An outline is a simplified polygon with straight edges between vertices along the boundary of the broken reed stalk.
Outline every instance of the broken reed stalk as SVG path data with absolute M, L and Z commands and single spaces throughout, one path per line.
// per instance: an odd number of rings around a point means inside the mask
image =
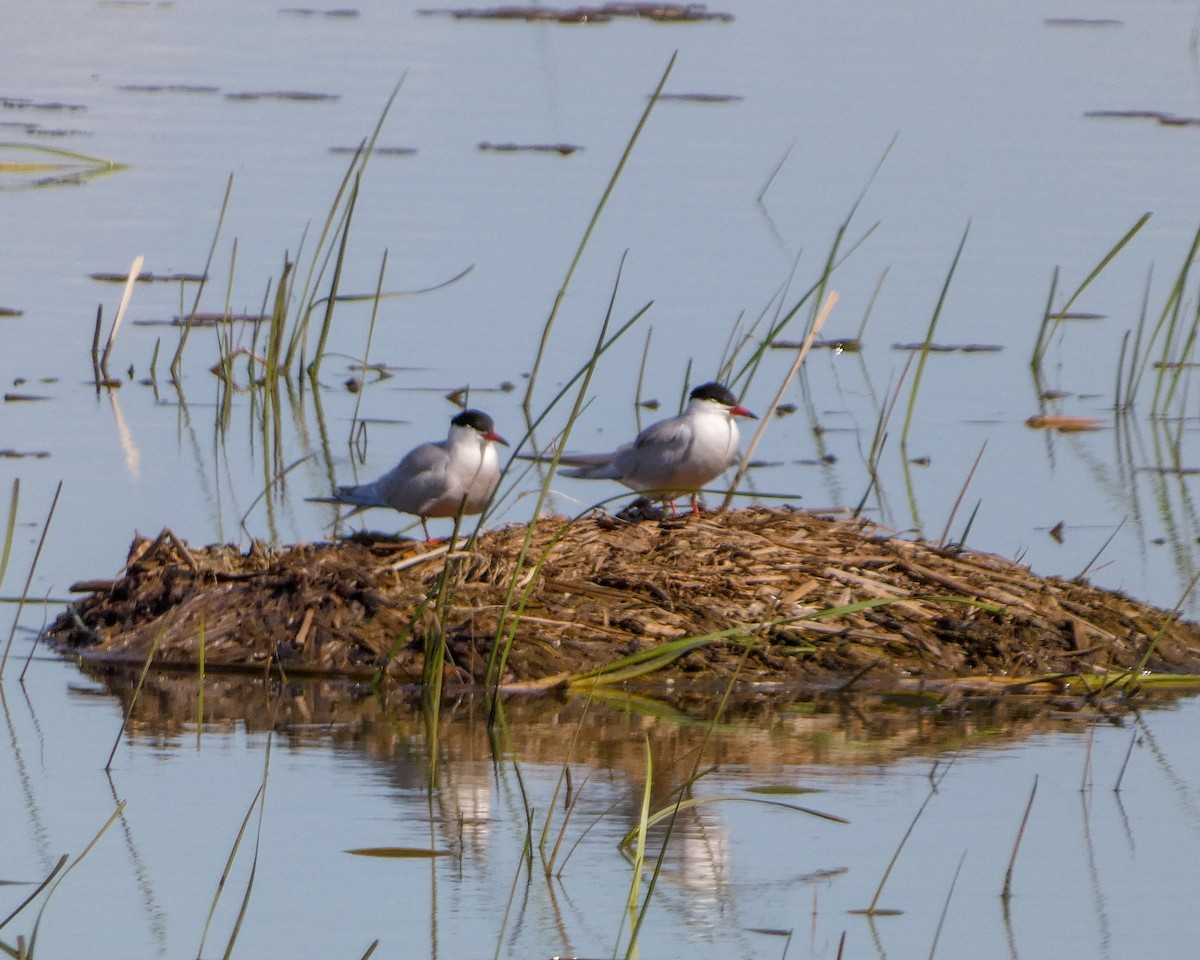
M 854 913 L 862 913 L 869 916 L 877 913 L 878 902 L 893 869 L 902 851 L 928 804 L 936 794 L 938 786 L 949 770 L 950 764 L 947 768 L 931 785 L 928 795 L 920 806 L 913 819 L 903 835 L 886 868 L 869 906 L 864 909 L 850 911 Z
M 943 905 L 930 947 L 929 960 L 933 960 L 945 921 L 947 917 L 951 899 L 968 851 L 964 850 L 959 861 L 954 874 Z
M 1009 900 L 1011 896 L 1012 880 L 1015 864 L 1024 833 L 1029 819 L 1038 784 L 1038 778 L 1035 774 L 1032 788 L 1014 842 L 1009 862 L 1005 874 L 1003 886 L 1000 895 L 1001 899 L 1005 901 Z
M 16 610 L 3 655 L 0 659 L 0 679 L 2 679 L 23 609 L 26 602 L 33 579 L 62 488 L 61 479 L 57 485 L 30 567 Z M 7 562 L 7 546 L 11 538 L 11 530 L 15 517 L 17 489 L 14 485 L 13 497 L 10 503 L 10 531 L 6 538 L 6 552 L 5 557 Z M 36 635 L 19 679 L 23 680 L 39 638 Z
M 948 272 L 944 280 L 938 300 L 928 326 L 926 335 L 918 359 L 908 403 L 900 441 L 901 452 L 907 454 L 907 442 L 913 419 L 916 400 L 933 339 L 934 333 L 946 301 L 950 287 L 969 234 L 970 222 L 968 222 L 955 253 Z
M 156 652 L 163 637 L 174 620 L 175 610 L 173 609 L 168 614 L 156 635 L 145 660 L 140 674 L 131 697 L 130 702 L 117 733 L 104 769 L 106 773 L 111 772 L 111 766 L 122 737 L 134 710 Z
M 755 434 L 742 457 L 730 487 L 719 509 L 724 512 L 729 507 L 736 494 L 736 490 L 748 469 L 753 455 L 767 427 L 809 352 L 816 337 L 821 330 L 838 300 L 837 291 L 829 291 L 815 318 L 809 331 L 774 399 L 762 417 Z
M 944 548 L 954 519 L 987 447 L 986 439 L 980 449 L 973 463 L 954 503 L 947 519 L 946 525 L 938 542 L 938 549 Z
M 99 355 L 99 346 L 102 333 L 103 311 L 103 305 L 98 303 L 91 349 L 91 356 L 93 368 L 94 381 L 98 395 L 104 378 L 101 372 Z
M 3 583 L 4 578 L 10 556 L 18 508 L 20 483 L 19 478 L 14 478 L 11 492 L 3 546 L 0 550 L 0 584 Z
M 522 405 L 527 421 L 532 417 L 532 398 L 547 345 L 560 307 L 578 265 L 611 195 L 654 108 L 658 103 L 677 56 L 677 50 L 672 55 L 644 109 L 590 218 L 565 274 L 541 333 L 534 361 L 530 370 L 527 386 Z
M 178 384 L 181 380 L 180 370 L 183 354 L 209 273 L 224 221 L 231 195 L 233 180 L 232 171 L 228 177 L 213 236 L 203 270 L 190 311 L 180 318 L 181 327 L 180 336 L 170 367 L 171 378 Z
M 103 379 L 107 381 L 111 379 L 108 369 L 108 364 L 117 334 L 133 293 L 134 285 L 138 280 L 145 259 L 143 255 L 138 255 L 133 259 L 125 284 L 122 295 L 112 326 L 99 362 L 100 369 Z
M 1076 301 L 1086 289 L 1103 271 L 1128 243 L 1142 228 L 1152 216 L 1148 211 L 1137 221 L 1102 259 L 1067 300 L 1062 309 L 1054 313 L 1047 312 L 1037 338 L 1031 360 L 1031 366 L 1035 369 L 1039 368 L 1050 343 L 1062 322 Z

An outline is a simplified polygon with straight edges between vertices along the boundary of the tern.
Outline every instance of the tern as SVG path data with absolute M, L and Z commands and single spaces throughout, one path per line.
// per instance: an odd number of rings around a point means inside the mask
M 693 514 L 700 513 L 698 491 L 725 471 L 738 456 L 740 437 L 736 417 L 758 418 L 740 405 L 730 391 L 720 383 L 710 382 L 697 387 L 690 393 L 689 403 L 683 414 L 654 423 L 639 433 L 635 440 L 610 453 L 590 455 L 563 455 L 558 461 L 569 468 L 561 471 L 563 475 L 591 479 L 614 479 L 632 489 L 667 501 L 673 514 L 677 514 L 675 498 L 685 493 L 691 494 Z
M 453 417 L 446 440 L 426 442 L 409 451 L 395 468 L 371 483 L 338 487 L 331 499 L 315 498 L 321 501 L 351 505 L 357 508 L 349 515 L 370 507 L 389 507 L 401 512 L 416 515 L 420 520 L 427 542 L 431 541 L 426 522 L 428 518 L 444 518 L 482 513 L 499 483 L 500 471 L 495 444 L 508 444 L 495 432 L 493 418 L 478 410 L 468 409 Z

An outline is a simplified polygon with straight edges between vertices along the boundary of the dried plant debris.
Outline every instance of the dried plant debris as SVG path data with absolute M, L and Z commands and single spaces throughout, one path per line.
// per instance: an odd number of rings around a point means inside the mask
M 1002 345 L 988 344 L 943 344 L 918 342 L 916 343 L 895 343 L 891 346 L 894 350 L 909 351 L 925 351 L 937 353 L 946 352 L 977 353 L 982 352 L 997 352 L 1003 350 Z
M 1103 419 L 1085 417 L 1061 415 L 1036 415 L 1028 418 L 1025 422 L 1027 426 L 1033 429 L 1052 430 L 1066 433 L 1091 431 L 1101 429 L 1107 424 Z
M 739 95 L 725 94 L 685 93 L 660 93 L 657 98 L 661 101 L 678 101 L 704 103 L 727 103 L 741 101 L 745 98 Z
M 408 156 L 417 154 L 417 148 L 397 146 L 377 146 L 371 149 L 372 156 Z M 362 148 L 355 146 L 333 146 L 329 148 L 329 152 L 335 154 L 357 154 Z
M 4 402 L 29 402 L 50 400 L 49 396 L 25 393 L 7 392 L 3 396 Z
M 1044 19 L 1044 24 L 1048 26 L 1077 27 L 1104 27 L 1121 26 L 1125 23 L 1119 19 L 1100 18 L 1058 17 Z
M 757 509 L 648 521 L 542 519 L 531 532 L 517 524 L 483 534 L 470 551 L 451 560 L 449 603 L 439 615 L 428 598 L 435 595 L 447 556 L 415 541 L 365 535 L 343 542 L 272 548 L 255 541 L 247 552 L 225 545 L 189 547 L 169 532 L 134 541 L 124 570 L 115 580 L 78 583 L 71 589 L 88 594 L 54 622 L 48 636 L 61 651 L 90 659 L 140 665 L 155 648 L 156 663 L 194 670 L 203 643 L 205 667 L 368 677 L 382 667 L 399 682 L 420 682 L 424 639 L 439 630 L 445 639 L 447 683 L 474 686 L 484 683 L 495 636 L 515 630 L 503 683 L 542 688 L 598 675 L 708 687 L 725 683 L 868 687 L 984 676 L 994 686 L 1051 674 L 1112 674 L 1139 667 L 1166 673 L 1200 673 L 1200 628 L 1160 610 L 1078 580 L 1038 577 L 1026 567 L 989 554 L 944 549 L 899 538 L 861 521 L 833 520 L 798 511 Z M 526 594 L 520 618 L 503 610 L 514 577 Z M 640 671 L 624 669 L 631 657 L 644 665 Z
M 20 451 L 10 448 L 4 448 L 0 450 L 0 458 L 11 459 L 20 459 L 27 458 L 42 459 L 50 457 L 49 451 Z
M 1171 126 L 1195 126 L 1200 125 L 1200 117 L 1189 116 L 1154 110 L 1097 110 L 1085 112 L 1085 117 L 1139 119 L 1153 119 L 1162 125 Z
M 360 11 L 354 8 L 338 8 L 322 10 L 310 8 L 281 8 L 279 12 L 286 15 L 305 16 L 322 16 L 332 18 L 356 18 L 360 16 Z
M 117 86 L 118 90 L 131 92 L 196 94 L 205 95 L 220 93 L 220 88 L 216 86 L 183 84 L 125 84 Z
M 271 320 L 270 314 L 247 313 L 198 312 L 187 317 L 175 316 L 170 319 L 140 319 L 132 321 L 133 325 L 146 326 L 166 326 L 177 327 L 186 324 L 197 327 L 212 327 L 225 324 L 240 323 L 256 323 L 267 322 Z
M 703 4 L 682 4 L 643 2 L 614 2 L 595 6 L 581 6 L 569 8 L 558 8 L 528 5 L 522 6 L 513 5 L 488 8 L 427 9 L 417 11 L 423 15 L 447 15 L 462 19 L 483 19 L 545 21 L 565 23 L 606 23 L 618 18 L 646 19 L 661 22 L 733 21 L 733 14 L 711 11 Z
M 82 111 L 86 109 L 86 105 L 52 101 L 35 101 L 25 98 L 0 96 L 0 108 L 7 109 L 48 111 L 65 111 L 69 112 Z
M 562 143 L 558 144 L 526 144 L 504 143 L 493 143 L 484 141 L 477 146 L 480 151 L 503 152 L 531 152 L 554 153 L 566 156 L 583 149 L 581 146 Z
M 24 316 L 24 311 L 19 309 L 0 306 L 0 318 L 14 318 Z
M 340 99 L 340 95 L 318 92 L 290 91 L 279 90 L 281 91 L 250 91 L 235 93 L 226 93 L 224 98 L 236 101 L 249 101 L 272 100 L 294 102 L 311 102 L 334 101 Z
M 155 274 L 151 272 L 140 272 L 135 281 L 145 283 L 170 282 L 201 283 L 206 279 L 204 275 L 184 273 L 164 274 Z M 124 284 L 128 278 L 128 273 L 118 273 L 97 272 L 88 275 L 90 279 L 101 282 L 116 283 Z

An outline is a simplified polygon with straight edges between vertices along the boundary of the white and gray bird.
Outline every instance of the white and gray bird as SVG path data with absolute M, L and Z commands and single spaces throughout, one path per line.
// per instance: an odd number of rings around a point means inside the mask
M 613 479 L 638 492 L 668 501 L 672 512 L 676 514 L 675 497 L 686 493 L 691 495 L 693 513 L 699 514 L 698 491 L 726 471 L 738 455 L 740 439 L 736 418 L 757 416 L 739 404 L 727 387 L 710 381 L 692 390 L 687 408 L 681 415 L 654 423 L 641 431 L 634 441 L 606 454 L 560 456 L 559 463 L 569 468 L 561 471 L 563 475 L 591 479 Z
M 426 521 L 430 518 L 443 518 L 482 513 L 499 483 L 500 469 L 495 444 L 508 444 L 495 430 L 493 419 L 486 413 L 474 409 L 461 412 L 452 419 L 446 440 L 423 443 L 407 453 L 395 468 L 371 483 L 338 487 L 330 501 L 356 507 L 352 514 L 371 507 L 389 507 L 404 513 L 414 514 L 420 519 L 426 540 L 430 540 Z

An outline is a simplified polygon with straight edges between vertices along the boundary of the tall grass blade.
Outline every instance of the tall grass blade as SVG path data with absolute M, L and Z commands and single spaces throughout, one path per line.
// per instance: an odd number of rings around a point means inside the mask
M 34 956 L 37 938 L 44 912 L 55 892 L 69 873 L 82 862 L 95 847 L 106 832 L 121 815 L 125 806 L 125 801 L 121 801 L 110 816 L 93 837 L 81 853 L 64 869 L 59 873 L 49 889 L 36 917 L 30 937 L 26 956 L 30 957 Z
M 181 379 L 180 372 L 183 354 L 209 273 L 220 235 L 230 199 L 234 177 L 232 171 L 228 177 L 213 236 L 203 270 L 190 311 L 181 320 L 180 337 L 170 367 L 171 378 L 178 384 Z
M 966 243 L 970 228 L 969 222 L 965 229 L 944 282 L 934 311 L 931 317 L 923 345 L 919 355 L 910 394 L 900 441 L 901 451 L 906 453 L 909 433 L 912 423 L 916 400 L 936 327 L 946 301 L 952 280 Z
M 232 955 L 233 949 L 248 910 L 249 903 L 254 884 L 258 862 L 265 809 L 266 792 L 268 779 L 272 738 L 268 735 L 265 752 L 262 781 L 256 799 L 258 806 L 258 818 L 256 829 L 254 847 L 249 873 L 241 904 L 223 956 L 224 960 L 228 960 Z
M 634 129 L 586 227 L 569 265 L 542 330 L 522 405 L 528 422 L 532 415 L 532 398 L 545 351 L 560 307 L 592 234 L 647 122 L 660 97 L 677 57 L 676 51 L 671 58 Z
M 811 349 L 813 343 L 823 327 L 838 300 L 837 291 L 830 291 L 820 309 L 789 371 L 771 404 L 762 416 L 758 428 L 741 459 L 737 470 L 719 510 L 726 510 L 731 504 L 740 483 L 749 468 L 754 453 L 768 425 L 771 421 L 793 380 Z
M 57 484 L 54 496 L 41 532 L 24 586 L 18 602 L 9 636 L 6 643 L 3 655 L 0 659 L 0 679 L 3 678 L 5 668 L 24 606 L 26 602 L 33 579 L 62 488 L 62 480 Z M 20 677 L 22 681 L 38 642 L 38 636 L 35 636 Z M 15 514 L 15 493 L 9 522 L 11 526 Z
M 1045 336 L 1039 336 L 1031 362 L 1034 368 L 1040 367 L 1046 351 L 1065 315 L 1069 314 L 1071 308 L 1080 296 L 1142 228 L 1152 215 L 1148 212 L 1141 216 L 1138 220 L 1102 259 L 1068 299 L 1062 309 L 1053 315 L 1053 320 Z

